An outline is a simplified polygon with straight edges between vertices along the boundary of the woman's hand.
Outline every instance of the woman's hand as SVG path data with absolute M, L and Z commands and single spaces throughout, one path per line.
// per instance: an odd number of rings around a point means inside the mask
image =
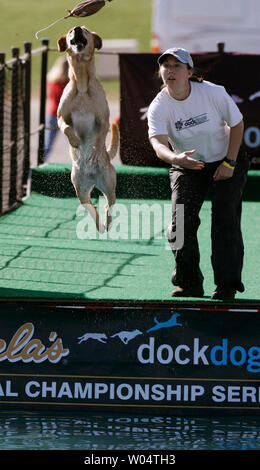
M 233 176 L 234 170 L 225 166 L 221 163 L 217 168 L 213 176 L 214 181 L 218 181 L 230 179 Z
M 168 135 L 159 135 L 150 138 L 151 144 L 157 156 L 161 159 L 167 163 L 171 165 L 177 165 L 183 168 L 190 169 L 200 170 L 204 167 L 204 163 L 200 161 L 194 159 L 189 155 L 193 155 L 196 151 L 195 149 L 190 151 L 186 151 L 180 154 L 176 154 L 169 148 L 168 143 Z
M 188 151 L 186 151 L 176 156 L 176 164 L 182 167 L 187 169 L 200 170 L 204 167 L 204 162 L 191 158 L 191 154 L 192 155 L 196 152 L 195 148 L 194 150 Z

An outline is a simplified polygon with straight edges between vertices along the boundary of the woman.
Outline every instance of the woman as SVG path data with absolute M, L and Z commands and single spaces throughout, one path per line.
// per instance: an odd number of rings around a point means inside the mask
M 240 225 L 241 217 L 241 198 L 249 166 L 248 158 L 240 148 L 244 131 L 243 117 L 235 103 L 222 86 L 201 80 L 192 81 L 194 71 L 192 58 L 186 50 L 181 48 L 172 48 L 165 51 L 158 59 L 160 73 L 164 86 L 150 105 L 148 113 L 149 136 L 152 147 L 159 158 L 171 165 L 170 173 L 173 213 L 172 224 L 167 233 L 175 259 L 175 266 L 172 277 L 173 285 L 178 286 L 172 293 L 172 297 L 200 297 L 204 295 L 202 274 L 199 266 L 200 258 L 197 236 L 197 231 L 200 223 L 199 212 L 208 191 L 210 188 L 212 199 L 212 226 L 211 230 L 212 248 L 212 264 L 216 288 L 212 295 L 212 299 L 233 300 L 237 291 L 244 292 L 244 287 L 241 281 L 244 249 Z M 184 242 L 182 247 L 175 248 L 173 243 L 176 232 L 176 207 L 181 204 L 184 209 Z

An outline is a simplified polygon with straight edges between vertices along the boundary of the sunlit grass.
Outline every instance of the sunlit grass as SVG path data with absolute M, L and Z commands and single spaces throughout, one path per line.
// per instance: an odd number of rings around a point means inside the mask
M 35 33 L 59 18 L 64 17 L 67 13 L 67 9 L 72 9 L 78 2 L 71 0 L 64 2 L 64 0 L 12 0 L 8 2 L 0 1 L 1 5 L 0 28 L 0 52 L 6 52 L 6 59 L 11 58 L 11 46 L 20 47 L 20 55 L 24 54 L 24 42 L 31 42 L 33 49 L 40 47 L 42 38 L 48 38 L 50 49 L 56 49 L 57 39 L 68 31 L 68 29 L 78 24 L 83 25 L 96 32 L 104 39 L 137 39 L 139 52 L 149 52 L 149 47 L 151 24 L 151 8 L 152 0 L 114 0 L 105 6 L 96 14 L 86 18 L 69 18 L 58 23 L 46 31 L 39 34 L 39 41 L 35 37 Z M 38 85 L 40 74 L 40 56 L 34 56 L 32 64 L 32 82 L 33 90 Z M 115 80 L 108 80 L 104 85 L 108 93 L 117 95 L 119 90 L 119 82 Z M 48 63 L 49 69 L 58 56 L 57 52 L 53 51 L 49 54 Z
M 149 51 L 151 15 L 151 0 L 113 0 L 111 3 L 107 4 L 96 14 L 86 18 L 69 18 L 58 23 L 48 30 L 41 33 L 39 38 L 46 37 L 50 38 L 50 47 L 56 47 L 57 38 L 66 33 L 70 27 L 78 24 L 84 25 L 90 29 L 97 32 L 105 39 L 126 38 L 135 38 L 139 44 L 139 51 Z M 34 48 L 39 46 L 40 42 L 35 37 L 35 32 L 48 25 L 57 19 L 65 16 L 67 12 L 67 8 L 73 8 L 77 2 L 70 0 L 66 1 L 62 0 L 12 0 L 8 2 L 1 0 L 0 33 L 0 52 L 6 52 L 10 57 L 10 50 L 11 46 L 23 47 L 24 40 L 32 42 Z

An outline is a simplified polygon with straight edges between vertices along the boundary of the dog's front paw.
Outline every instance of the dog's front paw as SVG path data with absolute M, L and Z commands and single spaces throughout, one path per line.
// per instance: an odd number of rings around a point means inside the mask
M 65 134 L 67 137 L 71 146 L 75 148 L 79 148 L 80 144 L 80 139 L 76 136 L 74 132 L 71 128 L 67 128 L 65 131 Z

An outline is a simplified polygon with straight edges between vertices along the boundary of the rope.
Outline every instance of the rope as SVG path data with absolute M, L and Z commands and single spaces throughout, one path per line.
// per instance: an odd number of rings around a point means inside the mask
M 39 33 L 48 29 L 55 25 L 57 23 L 69 17 L 71 15 L 67 15 L 67 16 L 60 18 L 46 27 L 45 27 L 41 29 L 35 33 L 35 36 L 37 40 L 39 39 L 38 35 Z

